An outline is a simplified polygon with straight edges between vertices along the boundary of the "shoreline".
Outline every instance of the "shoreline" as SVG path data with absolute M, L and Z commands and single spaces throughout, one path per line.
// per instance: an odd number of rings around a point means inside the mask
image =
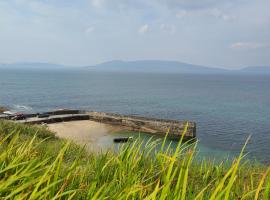
M 54 132 L 57 137 L 70 140 L 82 146 L 85 146 L 86 149 L 91 151 L 94 152 L 99 152 L 107 148 L 111 148 L 111 145 L 107 145 L 103 142 L 102 144 L 102 140 L 106 140 L 106 138 L 110 138 L 114 132 L 120 131 L 124 128 L 119 126 L 114 126 L 102 123 L 92 121 L 88 120 L 84 120 L 82 121 L 75 121 L 63 122 L 48 124 L 47 126 L 50 131 Z
M 123 115 L 112 113 L 97 112 L 80 110 L 70 110 L 64 109 L 62 110 L 57 110 L 45 113 L 47 117 L 39 117 L 39 113 L 24 114 L 25 119 L 16 120 L 17 123 L 30 124 L 37 124 L 46 125 L 50 131 L 54 132 L 57 137 L 64 139 L 70 140 L 79 145 L 85 147 L 87 151 L 96 152 L 100 152 L 114 147 L 113 142 L 115 138 L 125 138 L 130 136 L 130 135 L 135 136 L 140 133 L 144 133 L 155 136 L 164 137 L 168 134 L 168 138 L 175 140 L 179 140 L 182 136 L 183 132 L 185 132 L 184 141 L 196 139 L 196 123 L 194 122 L 163 119 L 151 118 L 139 116 Z M 12 115 L 9 115 L 7 119 L 13 119 Z M 6 118 L 0 115 L 0 120 Z M 123 135 L 119 132 L 126 132 Z
M 42 124 L 44 123 L 49 124 L 62 122 L 73 121 L 81 121 L 85 120 L 97 122 L 114 126 L 118 127 L 122 127 L 131 131 L 143 132 L 151 134 L 165 136 L 168 132 L 168 137 L 175 139 L 179 139 L 184 135 L 184 139 L 191 139 L 196 138 L 196 122 L 186 121 L 161 119 L 146 117 L 127 115 L 123 115 L 112 113 L 99 112 L 79 110 L 70 110 L 64 109 L 43 113 L 47 117 L 39 117 L 39 113 L 28 114 L 24 114 L 24 119 L 18 120 L 16 121 L 20 123 L 31 124 Z M 0 119 L 12 119 L 16 114 L 12 115 L 6 116 L 0 116 Z

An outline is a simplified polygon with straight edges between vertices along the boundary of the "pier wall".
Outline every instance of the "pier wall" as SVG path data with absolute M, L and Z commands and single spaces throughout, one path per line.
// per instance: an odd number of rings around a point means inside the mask
M 169 130 L 168 136 L 172 138 L 176 138 L 177 139 L 181 137 L 188 122 L 187 130 L 185 134 L 185 138 L 192 138 L 196 137 L 196 123 L 194 122 L 187 121 L 169 120 L 152 118 L 144 117 L 123 115 L 110 113 L 89 111 L 75 110 L 57 110 L 59 111 L 46 112 L 51 116 L 47 118 L 38 118 L 36 114 L 26 114 L 27 120 L 20 120 L 17 122 L 24 123 L 32 124 L 51 123 L 56 123 L 68 121 L 85 120 L 90 120 L 102 123 L 114 125 L 121 126 L 125 127 L 125 129 L 142 132 L 153 134 L 159 134 L 164 136 Z
M 49 124 L 56 123 L 72 121 L 89 120 L 89 116 L 84 114 L 67 114 L 65 115 L 56 115 L 46 118 L 33 118 L 24 120 L 20 120 L 17 122 L 21 122 L 27 124 L 40 124 L 45 123 Z
M 89 119 L 91 120 L 114 125 L 119 125 L 128 127 L 132 130 L 137 131 L 149 133 L 165 135 L 168 132 L 169 137 L 177 138 L 181 137 L 188 122 L 188 124 L 187 131 L 185 135 L 186 139 L 188 137 L 192 138 L 196 137 L 196 124 L 195 122 L 183 121 L 171 120 L 167 120 L 152 118 L 133 116 L 122 115 L 109 113 L 97 112 L 85 112 L 85 114 L 89 115 Z

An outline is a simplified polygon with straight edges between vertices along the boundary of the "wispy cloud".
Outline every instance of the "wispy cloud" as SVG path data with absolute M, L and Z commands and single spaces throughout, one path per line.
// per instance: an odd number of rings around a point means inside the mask
M 144 24 L 146 25 L 142 25 L 138 30 L 139 35 L 140 34 L 144 34 L 148 32 L 149 30 L 149 25 L 148 24 Z
M 85 31 L 85 33 L 91 33 L 95 31 L 95 27 L 92 26 L 88 27 Z
M 169 8 L 175 9 L 176 8 L 180 8 L 188 10 L 196 10 L 213 8 L 220 5 L 228 4 L 232 2 L 236 2 L 235 3 L 240 1 L 242 0 L 166 0 L 168 1 L 159 0 L 159 1 L 164 3 L 165 1 Z
M 105 0 L 91 0 L 92 5 L 95 7 L 101 7 L 103 5 L 104 1 Z
M 236 49 L 251 50 L 259 49 L 269 47 L 269 46 L 270 45 L 261 43 L 249 42 L 238 42 L 231 44 L 230 48 L 231 47 L 232 49 Z
M 160 28 L 163 32 L 168 33 L 172 35 L 175 33 L 176 29 L 175 25 L 160 24 Z
M 269 11 L 270 1 L 266 0 L 255 1 L 251 0 L 142 0 L 60 0 L 56 1 L 50 0 L 0 0 L 0 62 L 12 62 L 36 59 L 42 61 L 48 61 L 71 64 L 92 64 L 117 58 L 122 59 L 156 59 L 179 60 L 212 66 L 217 65 L 230 66 L 249 65 L 259 63 L 270 63 L 270 15 Z M 213 49 L 215 54 L 213 57 Z
M 213 8 L 215 9 L 210 9 L 207 13 L 211 14 L 210 15 L 215 17 L 216 18 L 221 19 L 225 21 L 231 21 L 235 20 L 235 17 L 226 13 L 223 11 L 217 8 Z
M 187 14 L 187 11 L 185 10 L 177 10 L 175 15 L 176 17 L 176 18 L 180 19 L 184 18 Z

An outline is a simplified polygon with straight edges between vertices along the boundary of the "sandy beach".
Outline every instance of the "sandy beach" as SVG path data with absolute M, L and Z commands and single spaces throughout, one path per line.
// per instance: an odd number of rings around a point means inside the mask
M 52 131 L 55 132 L 58 137 L 68 139 L 73 141 L 78 144 L 82 145 L 86 145 L 86 148 L 92 151 L 99 151 L 104 150 L 104 146 L 106 148 L 110 148 L 112 144 L 112 137 L 113 139 L 112 133 L 121 130 L 121 128 L 116 126 L 113 126 L 88 120 L 84 120 L 82 121 L 63 122 L 59 123 L 48 124 L 48 128 Z

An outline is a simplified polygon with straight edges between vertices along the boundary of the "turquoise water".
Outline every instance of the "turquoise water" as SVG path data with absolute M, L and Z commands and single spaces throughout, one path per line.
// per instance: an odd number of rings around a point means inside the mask
M 123 137 L 133 137 L 133 141 L 137 139 L 142 140 L 143 140 L 143 144 L 147 143 L 149 141 L 154 142 L 158 142 L 158 146 L 154 149 L 159 152 L 162 142 L 163 144 L 164 137 L 158 135 L 154 135 L 145 133 L 134 132 L 130 131 L 123 131 L 119 132 L 113 132 L 112 134 L 100 137 L 96 142 L 98 145 L 103 147 L 103 150 L 111 149 L 112 146 L 116 152 L 117 152 L 123 143 L 114 143 L 113 140 L 114 138 Z M 197 160 L 202 160 L 204 159 L 219 162 L 223 161 L 226 159 L 231 159 L 238 156 L 238 152 L 230 152 L 224 151 L 217 149 L 208 148 L 208 147 L 198 142 L 195 151 L 196 151 L 195 155 Z M 177 146 L 179 141 L 167 138 L 165 145 L 165 150 L 170 144 L 171 146 L 169 147 L 176 148 Z M 195 143 L 193 142 L 189 142 L 186 144 L 191 146 L 189 147 L 194 147 Z
M 50 70 L 38 71 L 8 70 L 0 69 L 0 105 L 8 106 L 15 110 L 21 110 L 27 112 L 44 111 L 57 108 L 73 108 L 120 113 L 125 114 L 139 115 L 162 118 L 197 121 L 197 135 L 200 142 L 199 150 L 210 156 L 233 155 L 238 152 L 249 135 L 252 137 L 247 149 L 251 156 L 265 162 L 270 162 L 270 89 L 270 77 L 261 75 L 192 75 L 170 74 L 149 74 L 96 72 L 84 70 Z

